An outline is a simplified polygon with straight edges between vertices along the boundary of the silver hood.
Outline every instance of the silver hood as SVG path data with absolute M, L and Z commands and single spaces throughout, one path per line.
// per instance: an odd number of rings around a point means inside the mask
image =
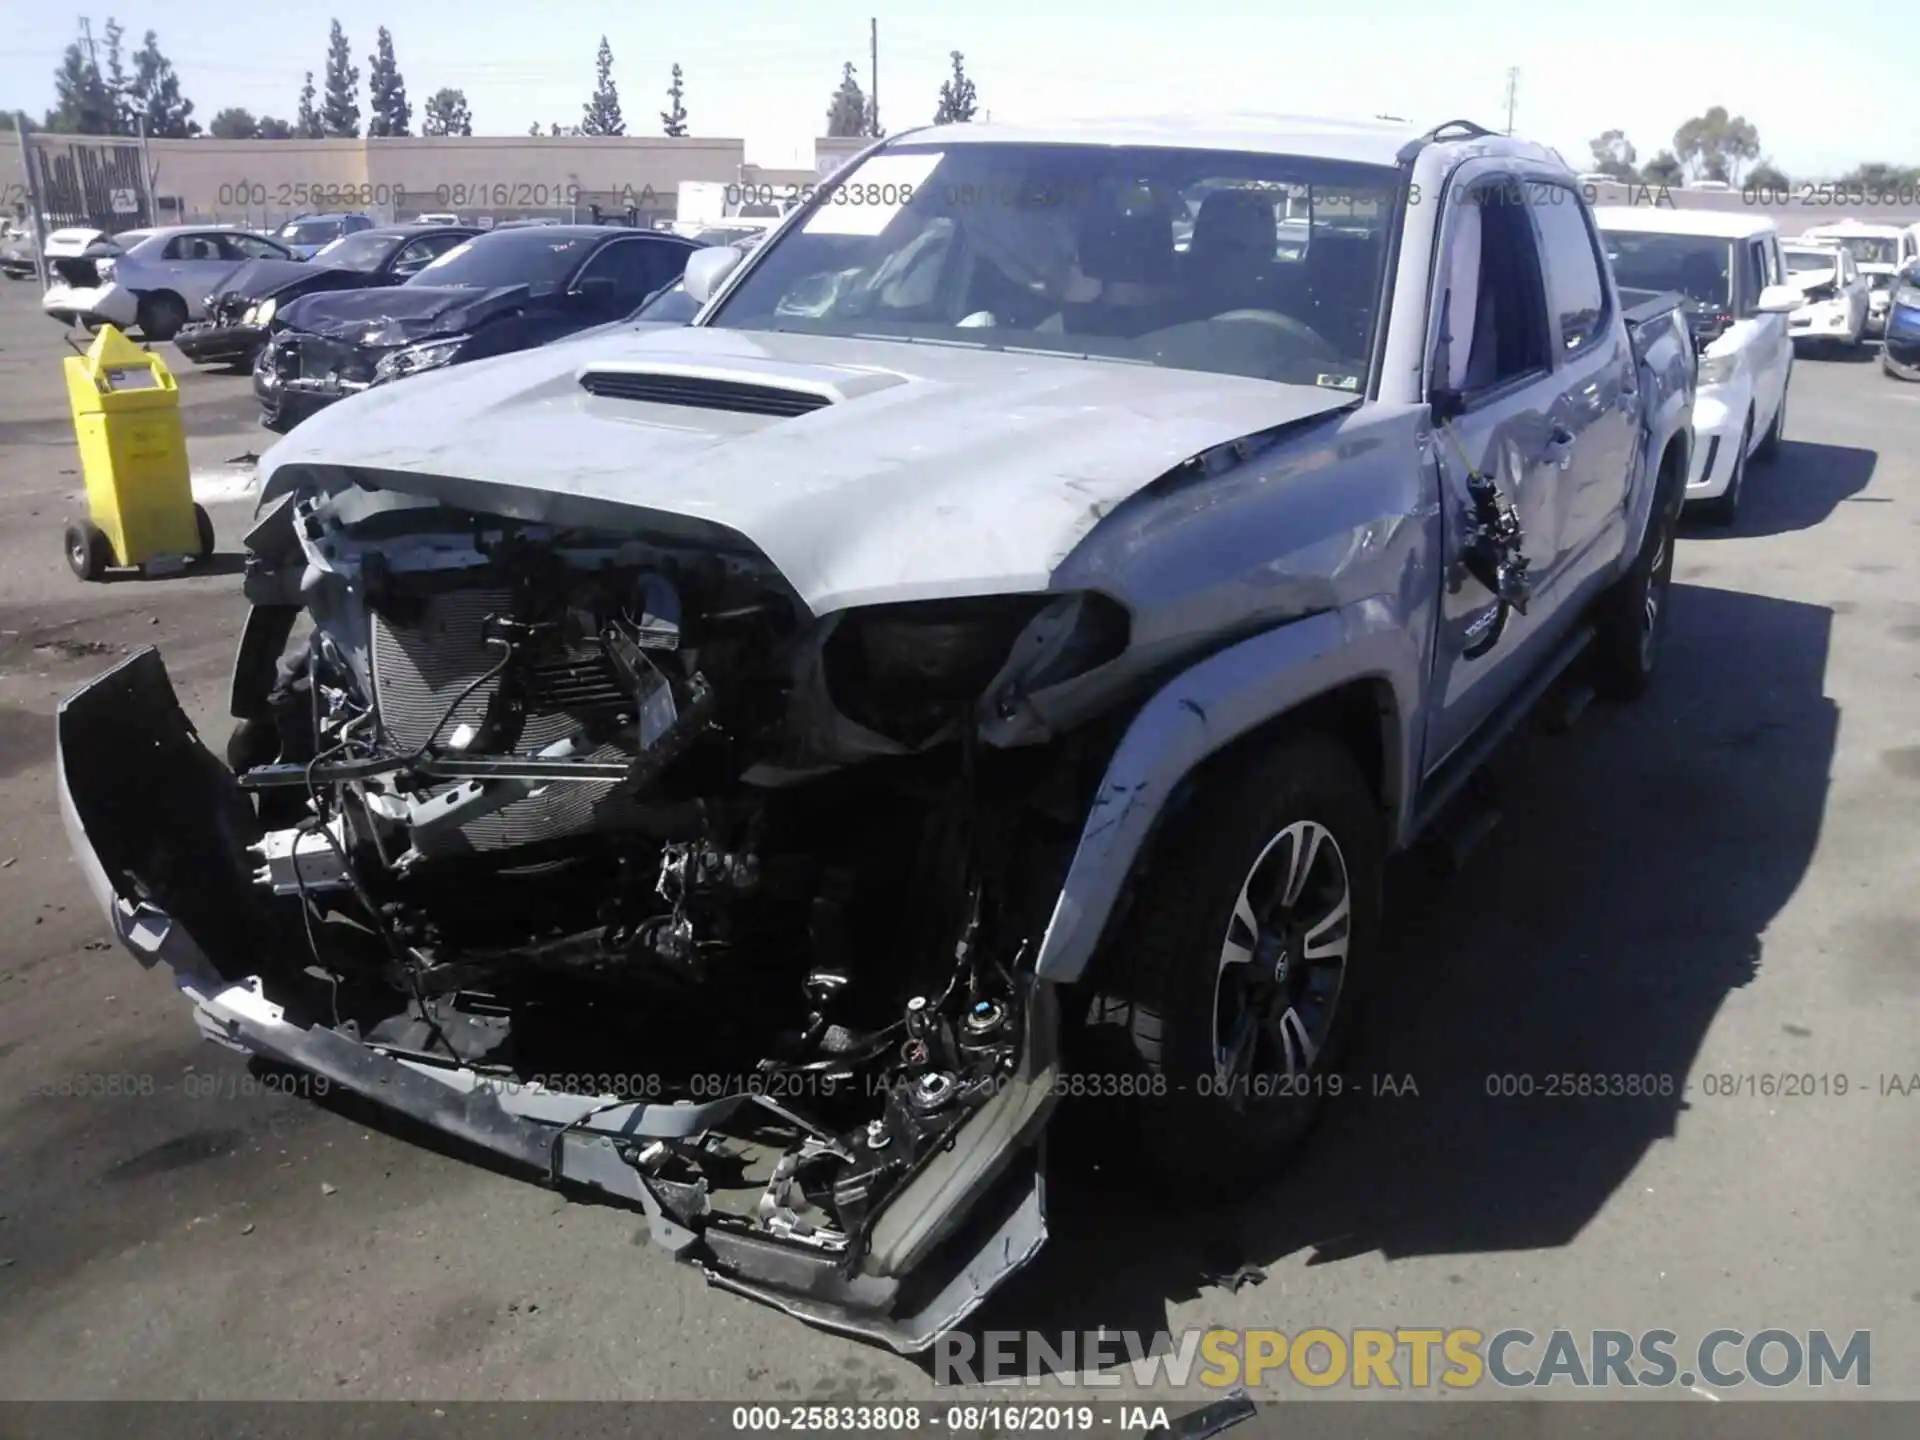
M 813 613 L 891 601 L 1044 589 L 1057 565 L 1116 504 L 1196 453 L 1251 433 L 1355 405 L 1352 392 L 1124 363 L 905 343 L 696 327 L 596 334 L 376 387 L 310 417 L 262 457 L 262 506 L 306 483 L 332 488 L 356 481 L 530 522 L 651 530 L 751 546 L 767 556 Z M 727 392 L 765 400 L 767 392 L 819 408 L 782 416 L 725 407 Z M 648 393 L 702 394 L 700 406 L 605 394 L 637 385 Z M 597 374 L 617 377 L 595 395 L 581 381 Z

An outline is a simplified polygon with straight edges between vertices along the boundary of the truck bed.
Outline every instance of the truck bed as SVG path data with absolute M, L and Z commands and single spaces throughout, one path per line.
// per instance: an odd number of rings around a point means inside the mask
M 1624 307 L 1623 319 L 1629 326 L 1637 329 L 1686 304 L 1686 297 L 1678 291 L 1657 291 L 1620 286 L 1617 291 Z

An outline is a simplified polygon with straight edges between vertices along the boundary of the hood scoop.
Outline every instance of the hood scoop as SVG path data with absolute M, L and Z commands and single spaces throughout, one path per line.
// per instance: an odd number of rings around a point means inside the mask
M 783 418 L 797 417 L 852 398 L 903 383 L 906 377 L 888 372 L 831 369 L 802 376 L 774 373 L 752 366 L 720 368 L 708 366 L 611 362 L 586 366 L 578 374 L 579 384 L 590 394 L 601 398 Z

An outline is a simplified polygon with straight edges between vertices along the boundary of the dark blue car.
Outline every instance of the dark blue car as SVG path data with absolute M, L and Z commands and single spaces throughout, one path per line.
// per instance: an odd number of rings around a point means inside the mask
M 1895 277 L 1885 329 L 1882 363 L 1887 373 L 1901 379 L 1920 381 L 1920 260 L 1910 264 Z
M 492 230 L 449 249 L 403 284 L 389 288 L 306 294 L 278 311 L 254 369 L 254 387 L 265 427 L 281 432 L 341 397 L 431 368 L 521 350 L 627 317 L 647 298 L 678 280 L 696 244 L 666 232 L 611 226 L 555 226 Z

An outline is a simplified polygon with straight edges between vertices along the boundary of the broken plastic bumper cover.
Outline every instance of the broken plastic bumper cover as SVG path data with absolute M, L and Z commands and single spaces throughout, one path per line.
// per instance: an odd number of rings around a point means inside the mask
M 1046 1240 L 1040 1130 L 1054 1092 L 1056 1018 L 1051 986 L 1027 986 L 1028 1036 L 1020 1067 L 881 1208 L 858 1255 L 807 1249 L 721 1222 L 683 1224 L 628 1156 L 657 1140 L 695 1137 L 764 1097 L 735 1095 L 703 1103 L 651 1104 L 496 1084 L 476 1070 L 390 1053 L 316 1020 L 300 1023 L 303 950 L 252 880 L 247 848 L 262 830 L 234 776 L 200 741 L 180 706 L 157 650 L 146 647 L 71 695 L 58 710 L 56 767 L 60 806 L 74 854 L 115 935 L 145 967 L 167 965 L 208 1040 L 310 1072 L 390 1110 L 521 1165 L 553 1185 L 587 1185 L 646 1212 L 654 1240 L 702 1269 L 711 1283 L 776 1306 L 806 1321 L 915 1353 L 967 1316 L 998 1284 L 1032 1258 Z M 288 989 L 277 998 L 267 991 L 262 970 Z

